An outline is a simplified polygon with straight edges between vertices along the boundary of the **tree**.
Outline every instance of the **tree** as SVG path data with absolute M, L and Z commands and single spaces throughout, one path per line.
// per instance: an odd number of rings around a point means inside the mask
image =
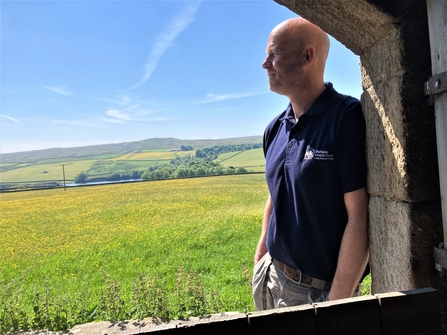
M 194 150 L 192 146 L 188 145 L 189 146 L 181 145 L 180 148 L 182 151 L 190 151 Z
M 145 171 L 141 176 L 142 179 L 144 180 L 148 180 L 152 179 L 150 177 L 150 173 L 149 171 Z
M 128 173 L 123 173 L 121 176 L 121 180 L 129 180 L 131 179 L 131 175 Z
M 237 167 L 235 173 L 238 174 L 242 173 L 246 173 L 248 172 L 245 168 L 241 167 Z
M 138 171 L 133 171 L 131 178 L 132 179 L 136 180 L 141 178 L 141 174 L 143 174 Z
M 82 171 L 75 177 L 74 182 L 78 184 L 85 183 L 88 181 L 88 174 L 84 171 Z
M 111 181 L 117 181 L 121 180 L 121 175 L 118 173 L 114 173 L 113 175 L 108 178 Z

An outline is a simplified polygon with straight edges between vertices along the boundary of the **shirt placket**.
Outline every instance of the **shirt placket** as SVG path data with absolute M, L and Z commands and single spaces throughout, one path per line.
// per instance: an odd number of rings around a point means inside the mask
M 293 121 L 287 121 L 289 123 L 289 127 L 291 127 L 288 133 L 288 141 L 286 151 L 286 160 L 288 161 L 292 161 L 296 160 L 296 156 L 298 152 L 298 143 L 296 139 L 295 135 L 298 130 L 298 122 L 294 124 L 293 125 Z

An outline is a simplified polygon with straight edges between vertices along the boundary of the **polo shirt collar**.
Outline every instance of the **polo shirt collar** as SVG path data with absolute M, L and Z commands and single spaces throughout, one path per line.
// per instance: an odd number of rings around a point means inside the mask
M 325 82 L 326 89 L 322 92 L 315 102 L 312 105 L 303 115 L 308 116 L 314 115 L 317 116 L 325 114 L 327 108 L 330 104 L 332 99 L 331 98 L 336 92 L 334 88 L 333 89 L 333 84 L 329 82 Z M 282 121 L 285 120 L 291 121 L 295 124 L 295 116 L 290 101 L 284 115 L 280 120 Z

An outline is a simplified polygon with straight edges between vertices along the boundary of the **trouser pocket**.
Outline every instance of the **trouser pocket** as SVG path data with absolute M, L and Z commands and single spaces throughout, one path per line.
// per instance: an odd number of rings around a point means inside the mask
M 313 288 L 311 287 L 308 292 L 308 302 L 309 304 L 321 302 L 328 301 L 329 290 L 324 290 Z
M 256 310 L 264 310 L 266 307 L 266 283 L 265 283 L 268 270 L 271 263 L 271 257 L 267 252 L 255 265 L 254 267 L 252 283 L 252 293 L 255 306 Z

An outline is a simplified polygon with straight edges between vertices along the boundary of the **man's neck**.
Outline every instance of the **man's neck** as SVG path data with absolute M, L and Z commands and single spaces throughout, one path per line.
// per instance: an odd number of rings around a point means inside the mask
M 327 87 L 323 83 L 314 88 L 304 90 L 300 90 L 297 94 L 295 94 L 289 98 L 295 115 L 295 119 L 298 120 L 300 116 L 304 114 L 309 109 Z

